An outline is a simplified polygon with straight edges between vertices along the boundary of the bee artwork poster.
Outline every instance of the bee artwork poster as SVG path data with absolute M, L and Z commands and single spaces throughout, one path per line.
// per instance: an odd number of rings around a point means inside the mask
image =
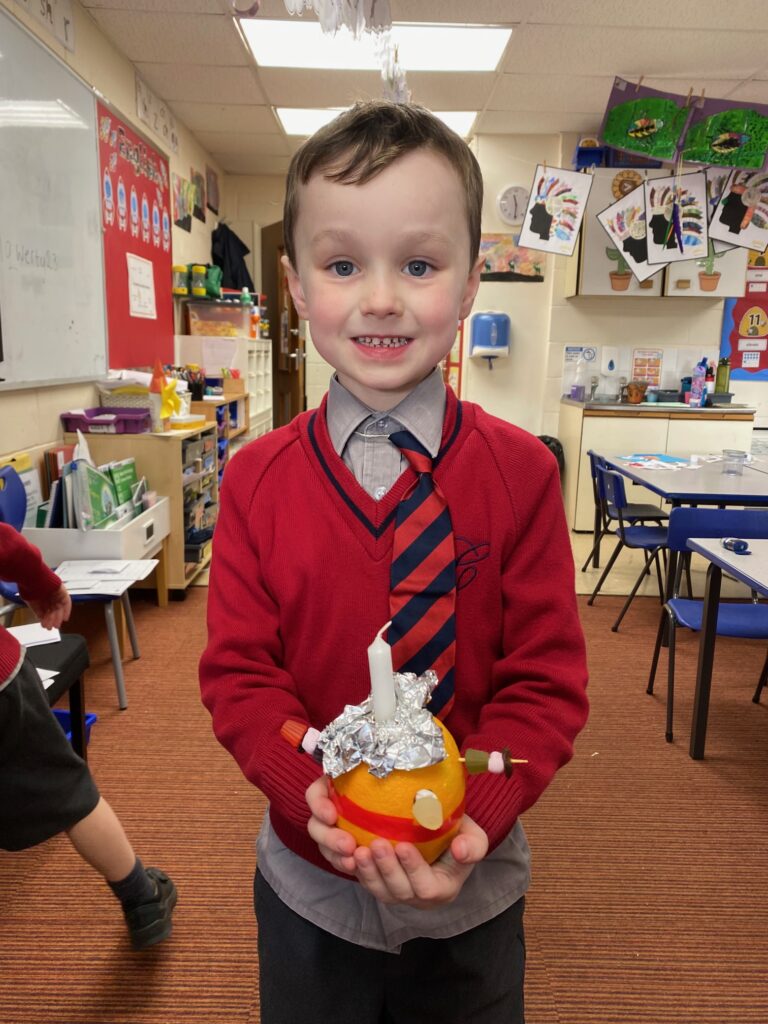
M 658 177 L 644 182 L 646 219 L 648 226 L 648 263 L 653 264 L 664 264 L 678 261 L 703 258 L 708 252 L 707 201 L 707 191 L 706 178 L 703 170 L 690 173 Z
M 648 264 L 648 237 L 644 187 L 640 185 L 598 214 L 597 219 L 604 229 L 612 245 L 606 249 L 606 256 L 616 262 L 615 273 L 620 274 L 628 268 L 639 282 L 645 281 L 661 270 L 660 266 Z
M 701 99 L 693 104 L 693 111 L 683 142 L 682 157 L 685 161 L 725 167 L 759 170 L 765 166 L 768 149 L 768 107 L 761 104 L 712 99 Z
M 762 251 L 768 247 L 768 171 L 732 170 L 711 223 L 710 232 L 713 237 L 740 247 Z
M 592 175 L 561 168 L 550 168 L 545 165 L 537 165 L 530 192 L 528 204 L 517 244 L 525 248 L 569 256 L 573 255 L 592 183 Z
M 690 114 L 685 98 L 628 82 L 620 78 L 616 78 L 606 109 L 600 134 L 604 144 L 623 151 L 639 154 L 654 159 L 670 161 L 674 160 Z

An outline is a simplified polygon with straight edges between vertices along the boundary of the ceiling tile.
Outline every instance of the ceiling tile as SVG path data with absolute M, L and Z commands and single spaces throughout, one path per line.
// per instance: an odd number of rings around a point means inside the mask
M 546 74 L 549 67 L 556 74 L 583 74 L 586 67 L 593 75 L 609 74 L 634 79 L 641 75 L 648 77 L 653 75 L 700 76 L 703 68 L 711 78 L 748 78 L 765 65 L 768 51 L 768 32 L 686 30 L 670 29 L 660 32 L 653 28 L 636 28 L 629 38 L 625 28 L 552 25 L 546 26 L 529 24 L 514 33 L 506 52 L 502 70 L 512 73 Z
M 604 107 L 608 100 L 614 76 L 585 76 L 536 73 L 538 74 L 502 74 L 497 76 L 497 82 L 488 103 L 488 109 L 495 110 L 560 111 L 564 112 L 592 110 Z
M 212 157 L 221 166 L 225 173 L 243 175 L 274 175 L 285 176 L 290 160 L 288 156 L 283 157 L 262 155 L 256 156 L 242 155 L 238 156 L 213 153 Z
M 247 50 L 234 25 L 233 19 L 222 15 L 200 15 L 193 18 L 179 14 L 122 11 L 93 8 L 90 12 L 103 32 L 131 60 L 137 62 L 151 62 L 233 66 L 244 65 L 250 61 Z
M 138 62 L 136 66 L 138 73 L 155 92 L 166 101 L 213 102 L 230 104 L 234 106 L 242 104 L 262 104 L 266 102 L 266 98 L 258 84 L 255 69 L 248 67 L 205 66 L 177 63 L 148 63 Z
M 511 8 L 510 18 L 536 24 L 563 24 L 587 26 L 632 26 L 661 29 L 676 27 L 685 29 L 702 28 L 725 30 L 749 27 L 768 31 L 768 7 L 763 0 L 730 0 L 726 3 L 712 2 L 703 3 L 699 0 L 645 0 L 641 3 L 617 2 L 613 0 L 581 0 L 577 3 L 566 4 L 561 0 L 516 0 L 504 6 Z M 628 49 L 634 45 L 630 38 L 625 44 Z M 419 0 L 407 0 L 412 5 L 416 5 Z
M 752 102 L 768 104 L 768 80 L 758 81 L 754 80 L 737 87 L 727 98 L 743 102 Z
M 269 101 L 276 106 L 301 107 L 345 107 L 356 101 L 381 95 L 381 75 L 377 72 L 274 68 L 264 68 L 258 67 L 259 81 Z
M 516 0 L 474 0 L 470 5 L 464 0 L 391 0 L 390 4 L 393 21 L 404 21 L 428 23 L 489 24 L 509 24 L 514 20 L 519 20 L 527 5 Z
M 166 12 L 190 15 L 199 14 L 214 14 L 221 15 L 223 12 L 220 0 L 80 0 L 85 8 L 96 8 L 116 10 L 141 11 L 160 13 Z
M 284 135 L 235 132 L 213 131 L 198 131 L 194 134 L 202 146 L 209 152 L 214 152 L 228 157 L 235 156 L 271 156 L 289 157 L 292 151 Z
M 175 115 L 192 131 L 224 131 L 252 133 L 280 133 L 280 128 L 270 106 L 234 106 L 204 103 L 191 103 L 183 101 L 174 101 L 169 103 Z
M 553 112 L 515 111 L 486 111 L 476 121 L 473 134 L 547 134 L 563 132 L 596 132 L 602 120 L 602 113 L 580 113 L 574 112 L 567 114 Z
M 434 110 L 477 110 L 483 108 L 491 94 L 496 77 L 495 73 L 478 72 L 468 73 L 455 73 L 409 72 L 407 76 L 407 82 L 412 94 L 413 101 Z

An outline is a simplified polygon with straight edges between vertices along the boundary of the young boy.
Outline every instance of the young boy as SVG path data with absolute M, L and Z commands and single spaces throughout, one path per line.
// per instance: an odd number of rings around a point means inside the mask
M 122 905 L 133 948 L 140 951 L 163 940 L 171 933 L 171 914 L 177 898 L 174 882 L 162 871 L 151 867 L 145 869 L 133 850 L 114 811 L 100 795 L 85 763 L 76 755 L 49 707 L 39 676 L 14 636 L 0 625 L 0 848 L 13 851 L 29 848 L 65 830 L 75 849 L 95 870 L 102 874 Z M 0 578 L 16 582 L 22 597 L 46 628 L 57 628 L 70 617 L 71 599 L 60 579 L 44 564 L 38 550 L 13 528 L 0 522 Z
M 259 941 L 262 1024 L 288 1024 L 305 1019 L 362 1024 L 523 1022 L 523 909 L 530 857 L 520 819 L 572 753 L 573 739 L 586 721 L 586 661 L 573 588 L 573 567 L 555 460 L 539 440 L 446 391 L 437 365 L 454 344 L 458 322 L 468 316 L 478 287 L 482 179 L 475 157 L 463 141 L 423 108 L 373 101 L 349 109 L 304 144 L 291 162 L 284 213 L 285 265 L 293 298 L 319 352 L 337 370 L 322 406 L 246 447 L 227 468 L 215 538 L 208 611 L 209 642 L 201 662 L 201 691 L 217 736 L 271 804 L 259 841 L 255 894 Z M 431 702 L 462 749 L 503 750 L 529 761 L 508 778 L 487 774 L 468 777 L 465 816 L 448 852 L 430 866 L 412 844 L 377 840 L 365 848 L 336 825 L 337 813 L 315 760 L 295 753 L 279 733 L 287 718 L 320 728 L 371 691 L 365 650 L 391 614 L 390 600 L 400 578 L 392 561 L 401 511 L 423 485 L 447 505 L 453 536 L 440 534 L 452 580 L 435 595 L 423 589 L 426 604 L 452 601 L 425 648 L 434 646 L 434 667 L 441 679 Z M 391 643 L 395 654 L 409 636 L 407 624 Z M 414 447 L 423 460 L 411 469 Z

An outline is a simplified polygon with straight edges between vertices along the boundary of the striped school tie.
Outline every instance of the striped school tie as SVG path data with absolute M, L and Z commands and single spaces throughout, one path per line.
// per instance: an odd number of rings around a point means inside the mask
M 445 718 L 451 710 L 454 696 L 456 566 L 453 531 L 446 500 L 432 478 L 432 458 L 424 447 L 407 431 L 397 431 L 388 438 L 402 453 L 418 476 L 417 482 L 399 504 L 396 511 L 390 586 L 390 612 L 392 623 L 387 631 L 395 670 L 420 675 L 432 668 L 437 673 L 438 682 L 427 708 L 437 717 Z

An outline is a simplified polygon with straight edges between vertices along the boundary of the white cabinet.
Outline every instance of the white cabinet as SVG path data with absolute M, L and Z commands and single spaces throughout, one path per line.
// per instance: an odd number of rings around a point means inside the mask
M 248 346 L 247 388 L 250 396 L 250 437 L 258 437 L 272 429 L 273 418 L 272 411 L 272 342 L 269 338 L 250 339 Z
M 666 452 L 672 454 L 702 454 L 720 452 L 725 448 L 750 451 L 753 426 L 752 414 L 747 418 L 739 420 L 733 419 L 715 421 L 701 420 L 690 422 L 683 418 L 670 418 Z

